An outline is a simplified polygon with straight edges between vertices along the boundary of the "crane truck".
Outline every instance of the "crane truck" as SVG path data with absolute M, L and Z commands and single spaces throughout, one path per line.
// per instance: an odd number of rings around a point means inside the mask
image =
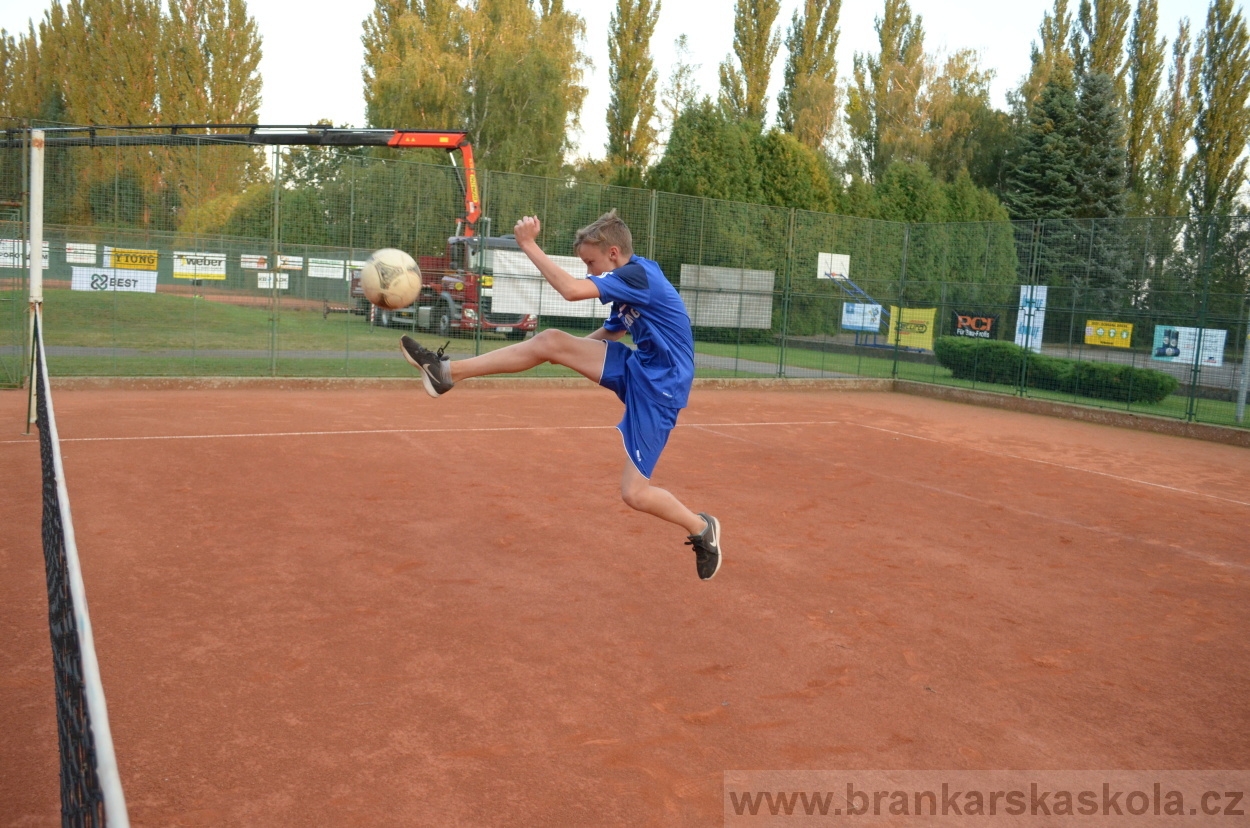
M 455 233 L 449 237 L 443 255 L 414 255 L 422 274 L 423 289 L 413 306 L 396 310 L 381 309 L 371 305 L 365 299 L 358 272 L 352 272 L 350 290 L 360 312 L 367 314 L 372 324 L 383 326 L 402 325 L 432 332 L 445 337 L 483 332 L 502 334 L 520 340 L 536 331 L 538 319 L 535 314 L 497 313 L 491 309 L 493 286 L 493 252 L 502 249 L 519 250 L 512 236 L 489 237 L 479 235 L 477 229 L 482 213 L 472 149 L 465 131 L 396 131 L 388 143 L 396 148 L 437 148 L 446 150 L 455 166 L 455 152 L 460 153 L 465 211 L 457 218 Z

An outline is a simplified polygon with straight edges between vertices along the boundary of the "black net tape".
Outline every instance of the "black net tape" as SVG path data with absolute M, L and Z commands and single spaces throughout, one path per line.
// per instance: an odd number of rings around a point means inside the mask
M 45 557 L 49 604 L 49 619 L 54 668 L 60 760 L 60 782 L 63 826 L 105 826 L 103 795 L 98 778 L 96 755 L 83 677 L 84 672 L 67 561 L 65 535 L 60 506 L 47 401 L 48 390 L 43 381 L 44 356 L 41 339 L 37 334 L 35 354 L 36 409 L 42 467 L 42 538 Z

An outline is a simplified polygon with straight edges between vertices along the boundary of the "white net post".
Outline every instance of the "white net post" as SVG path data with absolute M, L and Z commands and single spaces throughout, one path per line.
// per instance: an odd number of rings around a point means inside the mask
M 35 315 L 43 300 L 42 281 L 43 270 L 42 265 L 45 133 L 41 130 L 33 130 L 31 134 L 30 155 L 30 196 L 28 213 L 30 238 L 25 240 L 29 266 L 28 352 L 31 356 L 31 366 L 29 386 L 27 434 L 36 420 L 34 362 L 35 346 L 34 338 L 35 326 Z M 18 240 L 19 251 L 23 240 Z

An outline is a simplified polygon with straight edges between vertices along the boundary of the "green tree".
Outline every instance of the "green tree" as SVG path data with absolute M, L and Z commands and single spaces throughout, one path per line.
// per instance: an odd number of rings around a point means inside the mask
M 681 114 L 674 125 L 664 155 L 651 171 L 647 181 L 650 188 L 667 192 L 732 201 L 760 203 L 763 194 L 761 174 L 756 155 L 754 126 L 741 122 L 705 97 Z
M 835 54 L 839 36 L 838 24 L 842 0 L 804 0 L 803 12 L 795 11 L 786 39 L 787 57 L 784 73 L 784 85 L 778 97 L 778 123 L 784 131 L 793 135 L 804 145 L 813 150 L 821 150 L 832 137 L 840 102 Z
M 1166 40 L 1158 36 L 1158 0 L 1139 0 L 1130 35 L 1126 68 L 1127 78 L 1125 162 L 1126 184 L 1129 194 L 1131 213 L 1141 215 L 1145 212 L 1147 177 L 1154 162 L 1153 153 L 1157 145 L 1155 140 L 1162 128 L 1162 102 L 1159 88 L 1166 59 Z
M 453 0 L 375 0 L 374 11 L 364 24 L 365 61 L 363 71 L 367 118 L 371 126 L 467 130 L 478 154 L 492 169 L 554 175 L 560 172 L 569 143 L 568 130 L 575 127 L 586 90 L 580 83 L 586 59 L 577 44 L 585 29 L 581 18 L 567 11 L 562 0 L 538 0 L 536 7 L 527 0 L 482 0 L 468 7 Z
M 363 25 L 364 64 L 362 69 L 367 124 L 377 127 L 445 129 L 464 128 L 467 107 L 466 94 L 470 81 L 469 28 L 472 12 L 454 0 L 375 0 L 374 9 Z
M 1039 28 L 1039 40 L 1033 43 L 1031 49 L 1031 67 L 1018 92 L 1013 96 L 1017 118 L 1022 123 L 1028 120 L 1030 110 L 1039 99 L 1044 88 L 1054 73 L 1072 76 L 1076 73 L 1070 46 L 1073 28 L 1073 20 L 1068 8 L 1068 0 L 1055 0 L 1053 9 L 1043 14 L 1043 20 Z
M 767 106 L 767 91 L 772 64 L 780 45 L 780 35 L 773 29 L 780 10 L 780 0 L 735 0 L 733 55 L 726 58 L 719 67 L 721 105 L 738 120 L 756 125 L 757 130 L 762 130 Z
M 606 114 L 608 130 L 607 158 L 619 171 L 617 183 L 632 186 L 641 185 L 644 172 L 655 149 L 657 137 L 655 122 L 657 114 L 656 95 L 657 78 L 650 51 L 650 43 L 660 11 L 660 0 L 617 0 L 617 7 L 610 20 L 608 42 L 611 101 Z
M 1181 216 L 1187 212 L 1186 200 L 1188 189 L 1186 162 L 1186 148 L 1192 138 L 1195 118 L 1195 99 L 1191 89 L 1200 65 L 1200 54 L 1190 55 L 1191 41 L 1188 19 L 1181 19 L 1173 46 L 1167 81 L 1161 104 L 1160 127 L 1153 140 L 1143 197 L 1143 212 L 1147 215 L 1161 217 Z
M 1072 78 L 1067 72 L 1057 71 L 1052 73 L 1035 105 L 1031 108 L 1028 124 L 1022 134 L 1018 162 L 1009 174 L 1005 203 L 1014 219 L 1069 218 L 1075 215 L 1080 203 L 1078 183 L 1079 146 L 1077 100 Z
M 1234 9 L 1233 0 L 1212 0 L 1207 17 L 1206 27 L 1200 36 L 1197 48 L 1200 58 L 1200 68 L 1192 75 L 1191 86 L 1195 114 L 1194 151 L 1189 163 L 1189 187 L 1192 212 L 1200 216 L 1232 214 L 1238 193 L 1245 181 L 1247 160 L 1243 157 L 1250 128 L 1250 109 L 1246 106 L 1250 91 L 1250 36 L 1241 12 Z
M 700 96 L 695 74 L 701 66 L 688 63 L 690 52 L 687 35 L 683 34 L 674 40 L 673 52 L 675 56 L 671 69 L 669 79 L 662 92 L 660 117 L 666 134 L 670 133 L 680 114 L 699 102 Z
M 1089 72 L 1081 77 L 1077 110 L 1077 154 L 1076 159 L 1077 207 L 1071 218 L 1116 218 L 1124 216 L 1126 208 L 1124 130 L 1120 111 L 1115 102 L 1116 94 L 1113 77 L 1103 72 Z
M 1005 150 L 1001 136 L 1004 126 L 1003 115 L 994 111 L 990 98 L 990 86 L 994 72 L 980 68 L 976 51 L 964 49 L 950 55 L 941 72 L 934 78 L 927 91 L 927 161 L 937 177 L 944 181 L 953 180 L 961 170 L 979 169 L 981 164 L 993 163 L 986 155 L 998 152 L 1000 165 Z
M 878 55 L 856 53 L 854 57 L 854 80 L 848 91 L 846 114 L 850 143 L 849 163 L 852 172 L 877 181 L 893 160 L 921 160 L 925 155 L 925 90 L 931 72 L 930 63 L 924 51 L 923 18 L 913 16 L 907 0 L 885 0 L 884 14 L 875 23 L 880 49 Z
M 832 213 L 836 205 L 836 194 L 830 171 L 821 154 L 801 142 L 795 135 L 773 128 L 755 140 L 755 154 L 760 173 L 762 202 L 769 205 Z

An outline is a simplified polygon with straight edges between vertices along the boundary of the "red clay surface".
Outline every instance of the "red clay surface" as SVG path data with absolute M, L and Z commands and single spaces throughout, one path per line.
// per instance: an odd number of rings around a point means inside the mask
M 722 520 L 728 562 L 713 582 L 699 582 L 681 531 L 625 508 L 616 491 L 622 459 L 615 398 L 599 389 L 461 389 L 436 402 L 416 388 L 391 391 L 65 391 L 55 395 L 71 499 L 118 757 L 135 826 L 710 825 L 722 822 L 722 772 L 728 769 L 1238 769 L 1250 766 L 1250 529 L 1250 453 L 1243 449 L 893 394 L 698 389 L 659 467 L 656 482 Z M 34 438 L 22 438 L 23 392 L 0 393 L 0 526 L 0 824 L 58 825 L 56 736 L 38 519 L 38 458 Z

